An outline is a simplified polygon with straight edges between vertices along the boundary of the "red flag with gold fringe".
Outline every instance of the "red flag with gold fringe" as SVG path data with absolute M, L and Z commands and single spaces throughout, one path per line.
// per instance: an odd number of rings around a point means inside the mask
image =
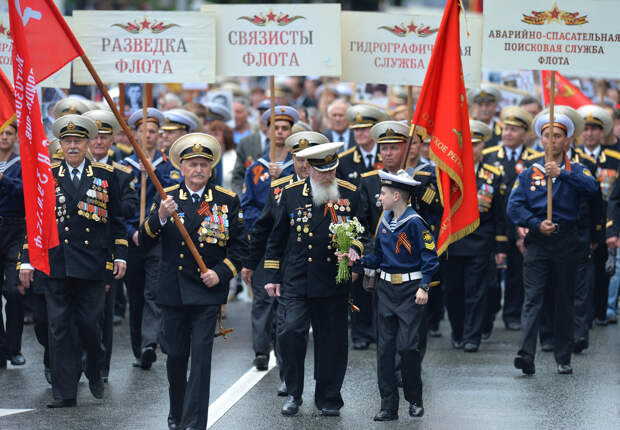
M 461 59 L 459 19 L 460 2 L 456 0 L 449 0 L 446 6 L 429 65 L 413 119 L 414 124 L 424 127 L 431 138 L 431 158 L 436 163 L 438 185 L 444 209 L 437 241 L 437 251 L 440 256 L 449 245 L 475 230 L 479 224 L 479 215 L 476 182 L 470 132 L 468 111 Z

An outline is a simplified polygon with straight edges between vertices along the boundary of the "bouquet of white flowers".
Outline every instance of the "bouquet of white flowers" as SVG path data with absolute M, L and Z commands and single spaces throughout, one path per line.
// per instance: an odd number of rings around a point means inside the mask
M 329 230 L 333 235 L 333 240 L 336 244 L 338 252 L 343 253 L 348 253 L 350 248 L 354 241 L 358 241 L 361 235 L 364 231 L 364 227 L 360 223 L 356 217 L 355 217 L 343 223 L 330 223 Z M 351 278 L 350 269 L 348 265 L 348 257 L 344 256 L 338 265 L 338 271 L 336 279 L 337 283 L 345 283 Z

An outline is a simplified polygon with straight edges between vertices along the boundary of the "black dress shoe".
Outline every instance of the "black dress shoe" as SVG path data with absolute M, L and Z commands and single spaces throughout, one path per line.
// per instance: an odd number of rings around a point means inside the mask
M 135 358 L 132 364 L 133 367 L 142 367 L 142 362 L 141 358 Z
M 156 360 L 157 358 L 154 347 L 150 346 L 148 346 L 143 349 L 141 356 L 141 365 L 140 367 L 145 370 L 146 370 L 150 369 L 152 365 Z
M 543 343 L 541 346 L 541 350 L 544 352 L 552 352 L 554 348 L 552 343 Z
M 2 358 L 0 358 L 0 369 L 6 369 L 7 367 L 7 363 L 6 359 Z
M 369 347 L 369 342 L 365 341 L 356 341 L 355 343 L 354 341 L 353 349 L 356 350 L 367 350 Z
M 471 353 L 478 352 L 479 346 L 478 344 L 470 343 L 466 343 L 464 346 L 464 352 Z
M 419 406 L 415 403 L 411 403 L 409 409 L 409 415 L 412 417 L 422 417 L 424 414 L 424 408 L 421 406 Z
M 25 358 L 24 357 L 21 353 L 18 353 L 10 357 L 10 361 L 12 365 L 17 366 L 21 366 L 25 364 L 26 362 Z
M 373 420 L 376 421 L 393 421 L 398 419 L 398 415 L 397 411 L 384 409 L 382 409 L 374 416 Z
M 535 365 L 533 359 L 527 356 L 523 355 L 517 355 L 514 360 L 514 368 L 521 369 L 524 374 L 529 375 L 535 374 Z
M 180 430 L 180 422 L 173 418 L 169 416 L 167 420 L 169 430 Z
M 321 408 L 320 415 L 325 416 L 340 416 L 340 412 L 339 409 L 333 408 Z
M 557 370 L 558 374 L 572 374 L 573 372 L 573 371 L 572 367 L 568 364 L 558 364 L 558 366 Z
M 113 325 L 116 326 L 121 325 L 123 321 L 123 319 L 122 317 L 118 315 L 114 315 L 113 318 Z
M 482 340 L 488 340 L 491 336 L 492 332 L 488 331 L 490 332 L 482 332 L 481 335 Z
M 44 373 L 45 378 L 50 385 L 52 385 L 52 377 L 51 368 L 45 366 Z
M 609 315 L 608 314 L 607 319 L 608 324 L 618 324 L 618 320 L 616 315 Z
M 293 416 L 297 414 L 302 403 L 302 398 L 296 399 L 293 395 L 289 395 L 281 410 L 281 414 L 285 416 Z
M 463 347 L 463 342 L 461 341 L 455 340 L 453 337 L 451 340 L 453 348 L 458 349 L 462 349 Z
M 594 324 L 597 326 L 607 326 L 608 324 L 607 319 L 600 319 L 596 318 L 594 321 Z
M 506 329 L 510 331 L 517 331 L 521 330 L 521 324 L 516 322 L 507 322 L 505 325 Z
M 588 348 L 588 342 L 585 338 L 581 337 L 580 336 L 573 344 L 573 352 L 576 353 L 580 353 L 584 351 L 584 350 Z
M 268 370 L 268 361 L 269 357 L 267 355 L 263 354 L 257 354 L 253 362 L 253 364 L 256 368 L 256 369 L 260 371 L 264 371 Z
M 51 402 L 47 404 L 47 408 L 56 408 L 75 407 L 76 405 L 76 399 L 56 399 Z
M 279 396 L 287 396 L 288 392 L 287 390 L 286 383 L 283 381 L 282 381 L 278 389 L 277 394 Z
M 89 380 L 89 388 L 93 396 L 97 399 L 101 399 L 103 398 L 104 390 L 104 385 L 102 377 L 92 381 Z

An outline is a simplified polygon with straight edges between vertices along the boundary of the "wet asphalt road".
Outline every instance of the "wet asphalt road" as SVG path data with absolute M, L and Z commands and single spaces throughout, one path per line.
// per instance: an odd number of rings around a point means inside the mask
M 330 418 L 320 417 L 313 403 L 312 348 L 308 347 L 306 386 L 300 415 L 286 419 L 278 413 L 284 398 L 275 396 L 279 381 L 277 369 L 272 370 L 210 428 L 216 430 L 253 429 L 441 429 L 620 429 L 620 328 L 616 325 L 592 329 L 590 349 L 573 357 L 574 374 L 569 376 L 557 375 L 552 354 L 539 352 L 536 361 L 536 376 L 526 377 L 511 366 L 519 332 L 507 332 L 498 318 L 492 337 L 482 345 L 478 354 L 468 354 L 451 348 L 447 321 L 442 322 L 443 337 L 429 340 L 429 349 L 424 361 L 424 397 L 426 413 L 423 418 L 412 419 L 407 415 L 407 403 L 401 398 L 400 421 L 388 423 L 374 423 L 372 419 L 379 405 L 374 344 L 369 351 L 350 351 L 348 368 L 342 393 L 345 403 L 340 417 Z M 111 373 L 104 400 L 96 400 L 90 394 L 86 379 L 81 380 L 77 408 L 50 410 L 44 406 L 52 397 L 50 388 L 43 376 L 42 349 L 37 343 L 31 326 L 25 327 L 23 352 L 28 362 L 23 366 L 0 370 L 0 430 L 167 429 L 168 397 L 164 358 L 160 353 L 151 371 L 133 368 L 126 320 L 116 331 Z M 252 358 L 249 312 L 250 304 L 237 302 L 229 304 L 226 325 L 236 328 L 228 340 L 217 339 L 214 347 L 211 397 L 212 403 L 250 369 Z M 27 412 L 2 417 L 4 409 L 33 409 Z

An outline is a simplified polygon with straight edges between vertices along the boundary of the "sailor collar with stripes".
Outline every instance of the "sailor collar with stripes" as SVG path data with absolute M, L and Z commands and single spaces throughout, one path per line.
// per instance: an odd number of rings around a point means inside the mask
M 380 223 L 389 230 L 395 232 L 401 227 L 406 224 L 410 220 L 416 218 L 422 219 L 422 217 L 416 213 L 414 209 L 409 205 L 404 212 L 398 220 L 393 226 L 390 225 L 393 218 L 393 210 L 385 211 Z

